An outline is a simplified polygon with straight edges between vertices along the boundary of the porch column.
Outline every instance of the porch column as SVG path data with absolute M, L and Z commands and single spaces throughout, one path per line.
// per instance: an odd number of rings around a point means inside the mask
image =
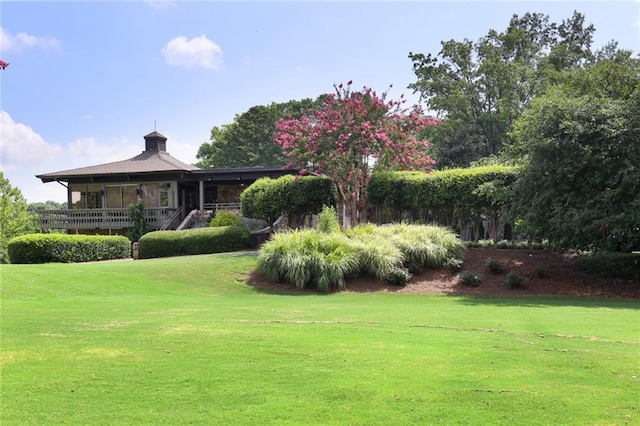
M 199 210 L 204 210 L 204 183 L 205 182 L 201 181 L 199 183 Z

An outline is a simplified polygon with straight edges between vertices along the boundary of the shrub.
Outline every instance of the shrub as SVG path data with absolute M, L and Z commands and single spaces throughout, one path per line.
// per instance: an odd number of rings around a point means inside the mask
M 393 268 L 385 277 L 385 282 L 390 285 L 399 286 L 405 285 L 411 278 L 411 274 L 408 269 L 404 268 Z
M 145 234 L 140 240 L 139 250 L 140 258 L 153 258 L 186 255 L 205 254 L 235 251 L 248 249 L 250 242 L 250 234 L 244 226 L 227 226 L 225 227 L 216 227 L 198 228 L 179 231 L 156 231 Z
M 324 206 L 322 210 L 318 216 L 318 223 L 317 227 L 318 231 L 328 233 L 336 232 L 340 232 L 341 230 L 335 209 L 334 207 Z
M 8 255 L 11 263 L 34 263 L 57 262 L 65 263 L 95 261 L 131 257 L 131 243 L 128 238 L 121 236 L 70 235 L 64 234 L 28 234 L 11 239 L 8 244 Z
M 524 278 L 518 274 L 514 272 L 510 272 L 506 277 L 505 279 L 505 283 L 507 287 L 511 289 L 515 289 L 522 288 L 524 285 Z
M 464 263 L 464 260 L 460 259 L 452 258 L 447 258 L 444 263 L 443 266 L 455 272 L 460 271 Z
M 615 278 L 640 279 L 640 255 L 631 253 L 609 252 L 603 252 L 595 254 L 581 257 L 576 261 L 576 267 L 582 271 L 591 274 Z
M 480 277 L 475 274 L 474 274 L 469 271 L 463 271 L 459 274 L 459 278 L 462 284 L 469 287 L 476 287 L 480 285 L 481 279 Z
M 237 214 L 230 211 L 219 211 L 210 221 L 209 226 L 212 227 L 235 226 L 241 225 L 242 222 L 240 217 Z
M 487 259 L 485 263 L 486 267 L 488 268 L 491 273 L 498 274 L 504 272 L 504 264 L 502 261 L 495 259 Z
M 537 277 L 541 279 L 546 277 L 547 275 L 547 269 L 543 266 L 539 266 L 535 268 L 535 273 Z
M 144 207 L 142 203 L 138 203 L 136 204 L 130 204 L 128 207 L 128 215 L 133 225 L 128 231 L 127 235 L 129 239 L 133 242 L 137 242 L 146 232 L 146 227 L 144 211 Z

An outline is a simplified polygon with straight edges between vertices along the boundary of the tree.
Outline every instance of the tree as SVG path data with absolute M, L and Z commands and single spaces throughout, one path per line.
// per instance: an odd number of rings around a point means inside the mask
M 352 91 L 350 82 L 346 85 L 334 85 L 335 93 L 324 96 L 324 103 L 309 115 L 299 118 L 283 119 L 277 122 L 274 141 L 282 147 L 292 165 L 317 173 L 324 173 L 334 179 L 338 190 L 338 200 L 350 220 L 351 225 L 366 221 L 366 185 L 374 170 L 429 170 L 433 161 L 427 153 L 428 142 L 417 138 L 415 134 L 428 126 L 437 125 L 437 120 L 424 116 L 418 105 L 405 109 L 403 95 L 400 101 L 388 100 L 386 92 L 379 96 L 374 90 L 364 87 L 362 91 Z
M 611 59 L 601 59 L 583 69 L 577 69 L 565 74 L 561 83 L 544 95 L 534 100 L 531 110 L 524 113 L 514 126 L 514 136 L 527 163 L 516 187 L 518 214 L 523 219 L 526 229 L 534 236 L 547 239 L 560 248 L 592 249 L 626 251 L 640 248 L 640 145 L 638 138 L 640 131 L 640 59 L 633 59 L 630 52 L 619 51 Z
M 422 97 L 428 107 L 444 120 L 443 127 L 447 131 L 437 132 L 432 138 L 434 153 L 440 166 L 460 166 L 461 161 L 474 161 L 481 157 L 499 154 L 508 142 L 512 124 L 529 105 L 532 99 L 552 85 L 563 71 L 583 65 L 593 56 L 590 50 L 594 29 L 593 25 L 585 26 L 583 14 L 574 11 L 573 16 L 559 24 L 550 22 L 548 16 L 537 13 L 528 13 L 521 17 L 514 14 L 507 29 L 501 33 L 491 30 L 475 43 L 467 39 L 460 42 L 453 40 L 443 41 L 441 51 L 436 55 L 409 52 L 409 57 L 412 61 L 417 81 L 409 86 Z M 466 156 L 459 155 L 463 150 L 467 152 Z M 469 146 L 473 155 L 469 155 Z
M 319 103 L 318 100 L 305 99 L 298 101 L 291 101 L 284 103 L 273 103 L 267 106 L 254 106 L 242 114 L 235 116 L 233 123 L 212 128 L 209 142 L 202 143 L 196 156 L 200 160 L 196 165 L 200 167 L 220 167 L 282 166 L 287 163 L 287 158 L 283 155 L 281 147 L 273 142 L 272 135 L 276 130 L 274 124 L 277 120 L 290 116 L 299 118 Z
M 37 217 L 28 211 L 27 203 L 19 188 L 11 186 L 10 182 L 0 170 L 0 263 L 7 263 L 7 254 L 6 249 L 8 241 L 12 238 L 20 235 L 37 232 L 38 228 L 37 223 Z
M 52 210 L 67 209 L 67 202 L 58 202 L 49 200 L 45 202 L 36 202 L 28 204 L 28 211 L 32 213 L 36 213 L 38 211 L 48 210 Z

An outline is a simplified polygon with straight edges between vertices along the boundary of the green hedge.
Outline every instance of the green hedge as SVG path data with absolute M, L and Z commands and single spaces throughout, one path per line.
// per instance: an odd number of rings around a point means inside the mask
M 128 238 L 121 236 L 68 235 L 64 234 L 28 234 L 11 239 L 8 244 L 8 253 L 10 262 L 15 264 L 57 262 L 67 263 L 72 262 L 82 262 L 126 258 L 131 257 L 131 243 Z
M 609 252 L 603 252 L 578 258 L 576 265 L 577 269 L 587 273 L 606 277 L 634 279 L 640 279 L 640 255 L 631 253 Z
M 263 219 L 271 224 L 281 215 L 287 215 L 291 223 L 298 224 L 305 215 L 318 214 L 324 206 L 337 206 L 337 190 L 332 179 L 325 176 L 297 176 L 287 175 L 277 179 L 265 178 L 259 179 L 241 193 L 241 207 L 243 216 L 253 218 Z
M 250 232 L 243 226 L 228 226 L 224 227 L 213 227 L 189 229 L 180 231 L 156 231 L 145 234 L 139 241 L 139 258 L 152 258 L 213 253 L 229 252 L 248 249 L 250 245 Z
M 398 221 L 407 219 L 420 220 L 457 228 L 462 223 L 469 221 L 477 224 L 482 216 L 503 217 L 508 210 L 511 196 L 509 187 L 515 182 L 517 175 L 517 168 L 505 166 L 484 166 L 482 167 L 452 169 L 428 173 L 420 172 L 381 172 L 373 174 L 367 188 L 369 203 L 376 208 L 382 221 Z

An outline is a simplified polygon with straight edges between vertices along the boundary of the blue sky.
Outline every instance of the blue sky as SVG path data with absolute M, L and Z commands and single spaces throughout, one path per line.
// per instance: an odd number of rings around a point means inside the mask
M 168 137 L 168 152 L 183 161 L 193 163 L 199 146 L 209 140 L 210 128 L 232 122 L 234 116 L 253 106 L 317 96 L 332 90 L 333 84 L 353 80 L 355 89 L 366 85 L 382 93 L 392 83 L 391 96 L 394 100 L 404 93 L 414 103 L 417 99 L 406 86 L 415 81 L 408 52 L 437 53 L 443 40 L 479 39 L 490 29 L 504 31 L 513 13 L 543 12 L 556 22 L 569 18 L 575 9 L 583 13 L 596 28 L 594 48 L 602 47 L 608 40 L 618 40 L 620 47 L 640 53 L 640 2 L 449 1 L 379 2 L 229 2 L 195 1 L 65 2 L 1 1 L 0 6 L 0 57 L 11 65 L 0 73 L 0 162 L 2 171 L 30 202 L 66 199 L 66 190 L 57 183 L 43 184 L 33 175 L 130 158 L 144 149 L 143 136 L 156 129 Z

